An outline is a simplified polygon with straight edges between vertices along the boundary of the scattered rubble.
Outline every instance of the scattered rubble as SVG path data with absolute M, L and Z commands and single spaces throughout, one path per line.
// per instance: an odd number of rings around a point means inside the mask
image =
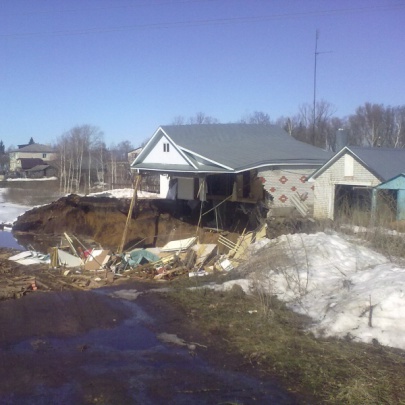
M 0 278 L 0 299 L 19 298 L 28 293 L 34 291 L 62 289 L 79 289 L 86 290 L 124 281 L 132 278 L 139 279 L 161 281 L 170 281 L 181 276 L 191 277 L 208 275 L 217 272 L 228 272 L 235 268 L 247 258 L 249 246 L 252 242 L 264 238 L 266 233 L 265 225 L 255 232 L 244 232 L 234 241 L 227 238 L 228 232 L 219 232 L 218 243 L 200 243 L 197 236 L 176 240 L 171 240 L 162 247 L 136 248 L 119 254 L 97 246 L 87 246 L 76 236 L 65 233 L 58 246 L 53 246 L 49 248 L 47 253 L 41 253 L 32 249 L 9 256 L 8 260 L 16 263 L 20 268 L 30 266 L 30 272 L 19 271 L 17 275 L 10 271 L 7 277 Z M 33 276 L 32 266 L 39 266 Z

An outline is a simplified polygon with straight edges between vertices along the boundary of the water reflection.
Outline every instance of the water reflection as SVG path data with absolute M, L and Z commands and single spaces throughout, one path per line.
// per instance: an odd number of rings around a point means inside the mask
M 3 190 L 2 195 L 2 200 L 5 202 L 22 205 L 33 206 L 46 204 L 56 200 L 61 196 L 59 189 L 59 182 L 56 180 L 51 180 L 47 181 L 26 181 L 0 182 L 0 186 Z
M 0 247 L 4 247 L 9 248 L 20 250 L 25 250 L 24 246 L 19 245 L 16 239 L 14 238 L 12 233 L 8 231 L 1 231 L 0 229 Z

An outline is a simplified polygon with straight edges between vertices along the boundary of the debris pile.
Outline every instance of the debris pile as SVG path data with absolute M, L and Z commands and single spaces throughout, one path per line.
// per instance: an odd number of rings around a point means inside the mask
M 7 278 L 3 279 L 0 283 L 0 300 L 3 300 L 12 298 L 17 299 L 15 298 L 20 298 L 24 295 L 29 292 L 35 291 L 37 290 L 37 286 L 35 278 L 31 277 L 14 277 L 12 278 Z
M 184 239 L 170 241 L 162 247 L 138 248 L 121 253 L 116 253 L 98 246 L 89 247 L 75 236 L 65 233 L 59 245 L 50 248 L 46 255 L 32 250 L 24 251 L 10 257 L 8 259 L 24 266 L 41 266 L 41 270 L 36 277 L 23 277 L 19 279 L 5 280 L 0 285 L 0 299 L 20 297 L 30 291 L 55 289 L 55 285 L 60 289 L 73 288 L 86 290 L 99 287 L 132 278 L 161 281 L 169 281 L 183 275 L 190 277 L 202 276 L 217 272 L 226 272 L 235 268 L 247 258 L 249 246 L 252 242 L 264 238 L 266 233 L 264 225 L 259 231 L 254 232 L 242 233 L 236 241 L 229 240 L 225 232 L 220 233 L 216 243 L 200 243 L 196 236 Z M 47 277 L 45 282 L 39 278 L 46 273 Z

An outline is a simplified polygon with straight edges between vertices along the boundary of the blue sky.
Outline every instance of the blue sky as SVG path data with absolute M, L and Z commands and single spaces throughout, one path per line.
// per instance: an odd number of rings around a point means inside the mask
M 222 123 L 234 122 L 255 111 L 265 111 L 273 119 L 298 113 L 300 104 L 313 102 L 315 32 L 319 30 L 317 68 L 317 100 L 324 99 L 333 104 L 339 117 L 349 115 L 366 101 L 391 105 L 405 105 L 405 0 L 397 0 L 175 0 L 2 0 L 0 6 L 0 137 L 7 147 L 28 142 L 31 135 L 38 143 L 54 143 L 61 134 L 77 125 L 89 124 L 99 127 L 108 146 L 127 139 L 136 146 L 152 135 L 159 125 L 172 123 L 176 116 L 190 117 L 199 112 L 215 117 Z

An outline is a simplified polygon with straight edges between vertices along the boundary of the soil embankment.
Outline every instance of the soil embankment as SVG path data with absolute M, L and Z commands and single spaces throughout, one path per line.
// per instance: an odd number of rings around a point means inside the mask
M 73 194 L 44 206 L 35 208 L 21 215 L 13 227 L 14 234 L 19 241 L 32 243 L 35 247 L 35 240 L 43 240 L 50 237 L 59 238 L 64 232 L 92 240 L 104 247 L 114 250 L 120 245 L 130 205 L 130 199 L 121 199 L 101 197 L 82 197 Z M 137 205 L 133 213 L 126 239 L 126 248 L 130 248 L 139 242 L 139 246 L 152 245 L 161 246 L 170 240 L 190 237 L 196 233 L 196 226 L 182 221 L 174 217 L 172 207 L 165 206 L 163 201 L 155 200 L 138 200 Z

